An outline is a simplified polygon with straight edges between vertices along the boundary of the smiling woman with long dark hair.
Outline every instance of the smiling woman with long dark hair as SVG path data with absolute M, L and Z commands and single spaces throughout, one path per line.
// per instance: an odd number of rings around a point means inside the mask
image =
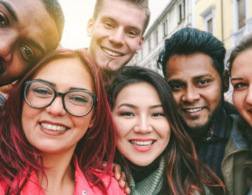
M 0 194 L 19 194 L 23 195 L 32 194 L 91 194 L 95 195 L 100 194 L 124 194 L 119 188 L 118 182 L 111 178 L 111 170 L 115 147 L 115 130 L 112 121 L 111 115 L 101 77 L 99 72 L 86 51 L 59 50 L 50 54 L 45 58 L 36 66 L 22 79 L 15 84 L 0 113 Z M 107 166 L 102 166 L 102 159 L 107 158 Z
M 196 153 L 193 142 L 190 137 L 184 129 L 176 111 L 176 105 L 173 98 L 172 92 L 167 82 L 158 74 L 150 70 L 139 67 L 132 67 L 128 66 L 119 71 L 108 90 L 111 100 L 111 105 L 113 117 L 117 130 L 117 145 L 118 153 L 115 159 L 123 168 L 128 177 L 131 190 L 131 194 L 151 195 L 162 194 L 176 195 L 207 194 L 216 194 L 221 195 L 226 194 L 226 190 L 223 184 L 213 171 L 198 162 Z

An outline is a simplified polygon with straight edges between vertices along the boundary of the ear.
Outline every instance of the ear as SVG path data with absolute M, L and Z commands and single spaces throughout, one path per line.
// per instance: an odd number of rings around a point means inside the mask
M 87 29 L 87 34 L 90 38 L 92 36 L 93 32 L 94 20 L 93 19 L 89 19 L 88 23 L 87 24 L 86 31 Z
M 224 90 L 223 88 L 224 92 L 227 92 L 229 89 L 229 74 L 228 70 L 224 70 L 223 75 L 223 86 Z
M 139 41 L 139 45 L 137 51 L 136 49 L 136 53 L 137 53 L 141 50 L 144 39 L 143 35 Z

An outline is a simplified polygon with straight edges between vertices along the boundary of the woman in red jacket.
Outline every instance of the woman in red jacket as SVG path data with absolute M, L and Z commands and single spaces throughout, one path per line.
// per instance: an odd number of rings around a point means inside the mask
M 107 100 L 99 72 L 85 51 L 58 50 L 48 55 L 22 79 L 16 83 L 1 111 L 0 126 L 0 194 L 42 195 L 69 194 L 85 194 L 89 195 L 106 194 L 123 194 L 122 190 L 118 187 L 118 182 L 111 178 L 111 170 L 115 147 L 115 133 Z M 105 157 L 107 161 L 107 166 L 102 166 L 102 161 Z

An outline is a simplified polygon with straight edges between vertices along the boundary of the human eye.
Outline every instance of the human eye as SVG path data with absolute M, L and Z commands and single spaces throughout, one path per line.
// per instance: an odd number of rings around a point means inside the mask
M 164 113 L 160 113 L 156 112 L 158 113 L 153 113 L 152 116 L 155 117 L 164 116 Z
M 3 28 L 8 26 L 8 21 L 3 14 L 3 13 L 0 12 L 0 27 L 2 27 Z
M 75 102 L 83 103 L 87 103 L 89 101 L 84 97 L 79 96 L 75 96 L 68 98 Z
M 127 34 L 131 37 L 135 37 L 139 34 L 137 32 L 130 30 L 132 31 L 128 31 Z
M 52 91 L 48 89 L 44 88 L 33 88 L 32 90 L 35 95 L 40 96 L 48 96 L 52 95 Z
M 182 89 L 182 85 L 178 83 L 169 83 L 170 86 L 173 92 L 174 90 L 174 92 L 178 91 Z
M 75 105 L 87 105 L 92 103 L 92 97 L 90 95 L 83 92 L 75 92 L 77 91 L 73 92 L 67 93 L 66 97 L 65 95 L 66 100 Z
M 238 89 L 237 90 L 245 88 L 247 85 L 248 84 L 244 83 L 240 82 L 241 83 L 237 83 L 233 85 L 234 89 Z
M 125 116 L 128 117 L 133 116 L 135 115 L 131 112 L 122 112 L 121 111 L 120 116 Z
M 114 27 L 115 26 L 111 23 L 113 22 L 105 21 L 104 24 L 105 27 L 109 29 Z
M 31 49 L 29 47 L 25 46 L 21 46 L 21 55 L 25 61 L 30 62 L 34 61 L 35 57 L 35 55 Z
M 210 81 L 211 80 L 203 79 L 201 80 L 199 80 L 197 85 L 201 87 L 202 85 L 202 87 L 207 85 Z

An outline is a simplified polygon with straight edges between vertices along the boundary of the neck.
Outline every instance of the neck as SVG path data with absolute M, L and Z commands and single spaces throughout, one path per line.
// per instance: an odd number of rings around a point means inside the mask
M 158 169 L 161 156 L 160 156 L 156 159 L 150 164 L 146 166 L 139 166 L 134 164 L 130 162 L 129 161 L 129 165 L 131 172 L 131 173 L 134 179 L 135 183 L 137 183 L 148 177 L 150 175 L 156 170 Z
M 71 160 L 73 155 L 73 151 L 72 153 L 60 154 L 44 154 L 42 158 L 43 160 L 43 164 L 46 168 L 45 172 L 45 176 L 40 172 L 37 173 L 38 181 L 41 186 L 44 190 L 46 195 L 57 194 L 63 194 L 67 192 L 69 192 L 66 194 L 73 194 L 75 185 L 74 169 L 72 165 L 71 164 Z

